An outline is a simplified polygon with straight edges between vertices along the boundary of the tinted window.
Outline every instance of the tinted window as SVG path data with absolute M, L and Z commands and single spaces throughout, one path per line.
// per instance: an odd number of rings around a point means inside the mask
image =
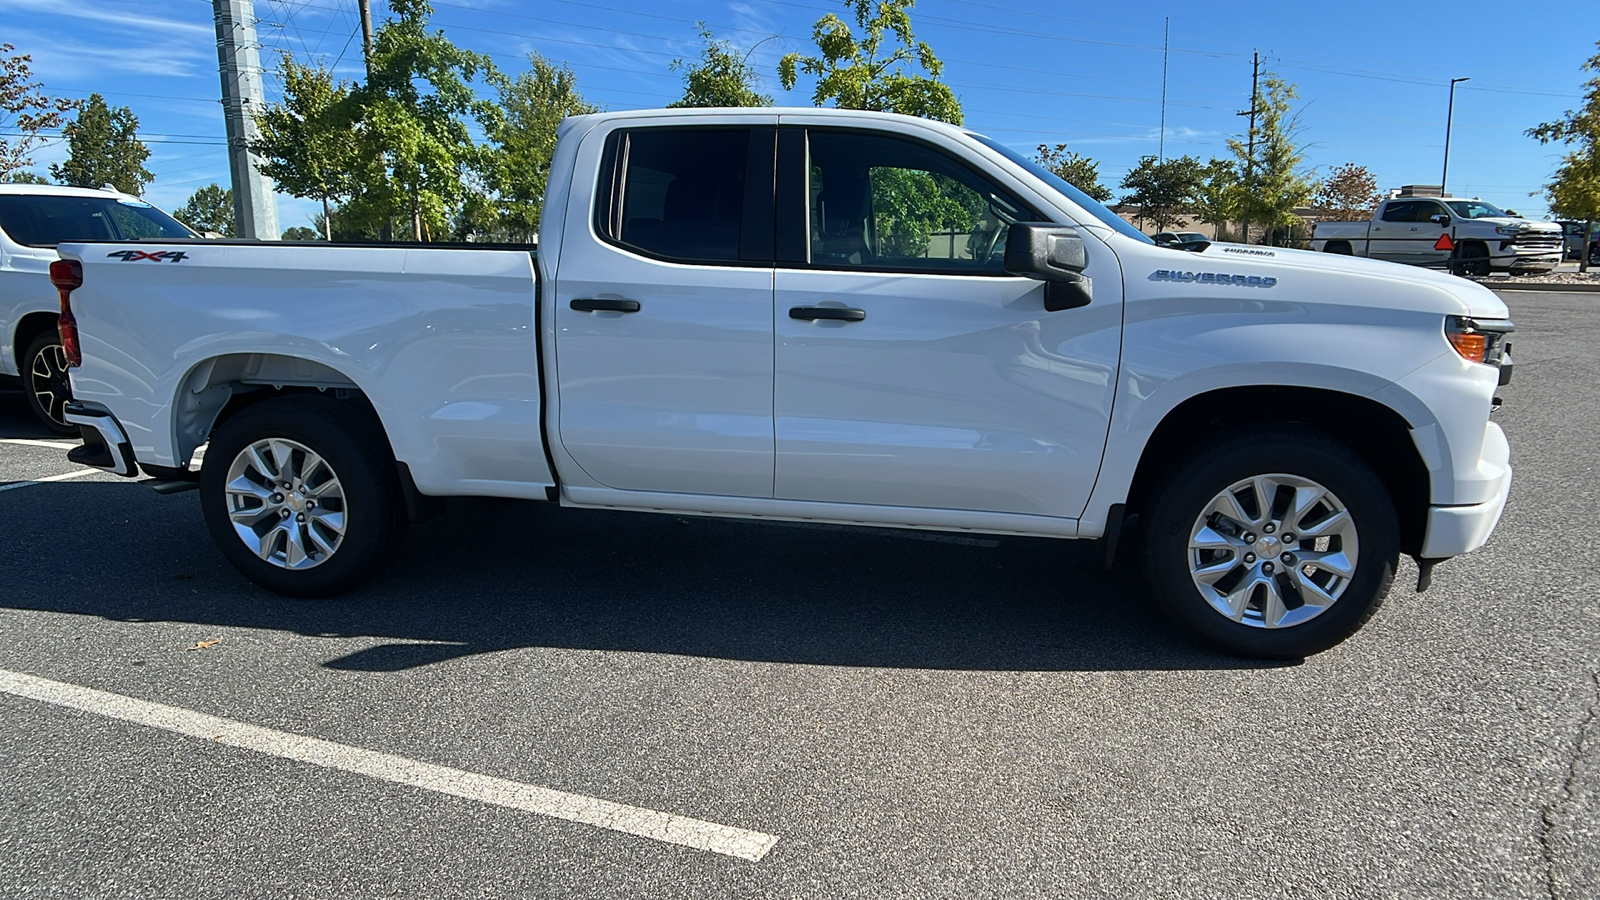
M 1386 206 L 1382 215 L 1382 221 L 1399 222 L 1414 222 L 1427 220 L 1425 212 L 1432 204 L 1417 202 L 1391 202 Z
M 922 144 L 885 136 L 857 133 L 811 132 L 809 136 L 808 187 L 811 263 L 831 267 L 880 267 L 914 270 L 1002 274 L 1006 234 L 1011 223 L 1037 219 L 1021 203 L 945 155 Z
M 651 255 L 682 261 L 740 262 L 741 227 L 746 199 L 746 174 L 751 153 L 752 129 L 695 129 L 642 129 L 622 134 L 614 146 L 622 174 L 617 181 L 607 231 L 614 240 Z M 763 258 L 770 260 L 770 246 Z
M 968 133 L 973 138 L 1040 179 L 1071 200 L 1106 226 L 1125 236 L 1147 244 L 1152 243 L 1152 239 L 1102 204 L 1090 197 L 1081 190 L 1027 157 L 984 135 Z
M 122 240 L 143 238 L 186 239 L 194 237 L 193 233 L 166 214 L 151 206 L 109 197 L 88 197 L 21 195 L 0 195 L 0 226 L 16 243 L 38 247 L 52 247 L 61 242 Z

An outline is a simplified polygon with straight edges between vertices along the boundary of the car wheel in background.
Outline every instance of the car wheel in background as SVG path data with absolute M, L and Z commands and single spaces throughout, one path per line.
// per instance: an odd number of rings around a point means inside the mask
M 65 354 L 58 335 L 52 330 L 36 336 L 25 349 L 20 365 L 24 394 L 30 408 L 38 418 L 57 434 L 77 436 L 78 427 L 64 421 L 65 404 L 72 399 Z

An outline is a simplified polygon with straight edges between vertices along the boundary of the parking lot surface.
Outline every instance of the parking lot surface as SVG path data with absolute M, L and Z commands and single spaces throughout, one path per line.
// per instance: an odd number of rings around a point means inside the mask
M 1257 897 L 1592 897 L 1600 895 L 1600 486 L 1595 435 L 1600 433 L 1600 296 L 1511 292 L 1516 382 L 1501 392 L 1516 474 L 1508 510 L 1488 548 L 1438 567 L 1432 589 L 1416 595 L 1409 561 L 1381 613 L 1349 643 L 1295 665 L 1247 663 L 1195 648 L 1159 620 L 1133 573 L 1104 574 L 1093 543 L 855 530 L 566 510 L 524 501 L 455 500 L 446 516 L 414 528 L 393 570 L 339 601 L 287 601 L 247 584 L 210 545 L 193 493 L 164 498 L 132 481 L 74 468 L 61 442 L 30 422 L 16 393 L 0 395 L 0 886 L 16 897 Z

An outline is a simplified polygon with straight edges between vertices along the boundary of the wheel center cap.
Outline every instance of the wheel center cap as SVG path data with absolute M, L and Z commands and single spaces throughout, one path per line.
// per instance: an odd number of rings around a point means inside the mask
M 289 494 L 286 501 L 288 506 L 296 512 L 302 512 L 306 507 L 306 497 L 300 492 L 296 491 Z
M 1265 558 L 1271 558 L 1277 556 L 1281 548 L 1281 543 L 1279 539 L 1273 536 L 1263 536 L 1256 542 L 1257 552 L 1260 557 Z

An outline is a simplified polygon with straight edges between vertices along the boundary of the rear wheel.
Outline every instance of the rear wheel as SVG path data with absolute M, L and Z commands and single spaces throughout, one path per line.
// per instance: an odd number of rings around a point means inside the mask
M 36 336 L 25 349 L 20 368 L 26 400 L 36 416 L 57 434 L 77 436 L 78 428 L 64 420 L 65 404 L 72 399 L 66 357 L 58 335 L 53 330 Z
M 246 577 L 273 592 L 296 597 L 332 596 L 353 587 L 394 551 L 404 537 L 407 524 L 397 471 L 378 425 L 347 403 L 317 396 L 291 396 L 264 401 L 227 420 L 214 434 L 201 472 L 201 503 L 207 527 L 222 554 Z
M 1155 596 L 1170 617 L 1205 641 L 1235 655 L 1264 658 L 1298 658 L 1332 647 L 1359 629 L 1377 610 L 1391 583 L 1398 557 L 1399 535 L 1395 509 L 1381 480 L 1362 460 L 1345 447 L 1315 432 L 1272 428 L 1214 444 L 1168 476 L 1154 505 L 1146 548 L 1147 566 Z

